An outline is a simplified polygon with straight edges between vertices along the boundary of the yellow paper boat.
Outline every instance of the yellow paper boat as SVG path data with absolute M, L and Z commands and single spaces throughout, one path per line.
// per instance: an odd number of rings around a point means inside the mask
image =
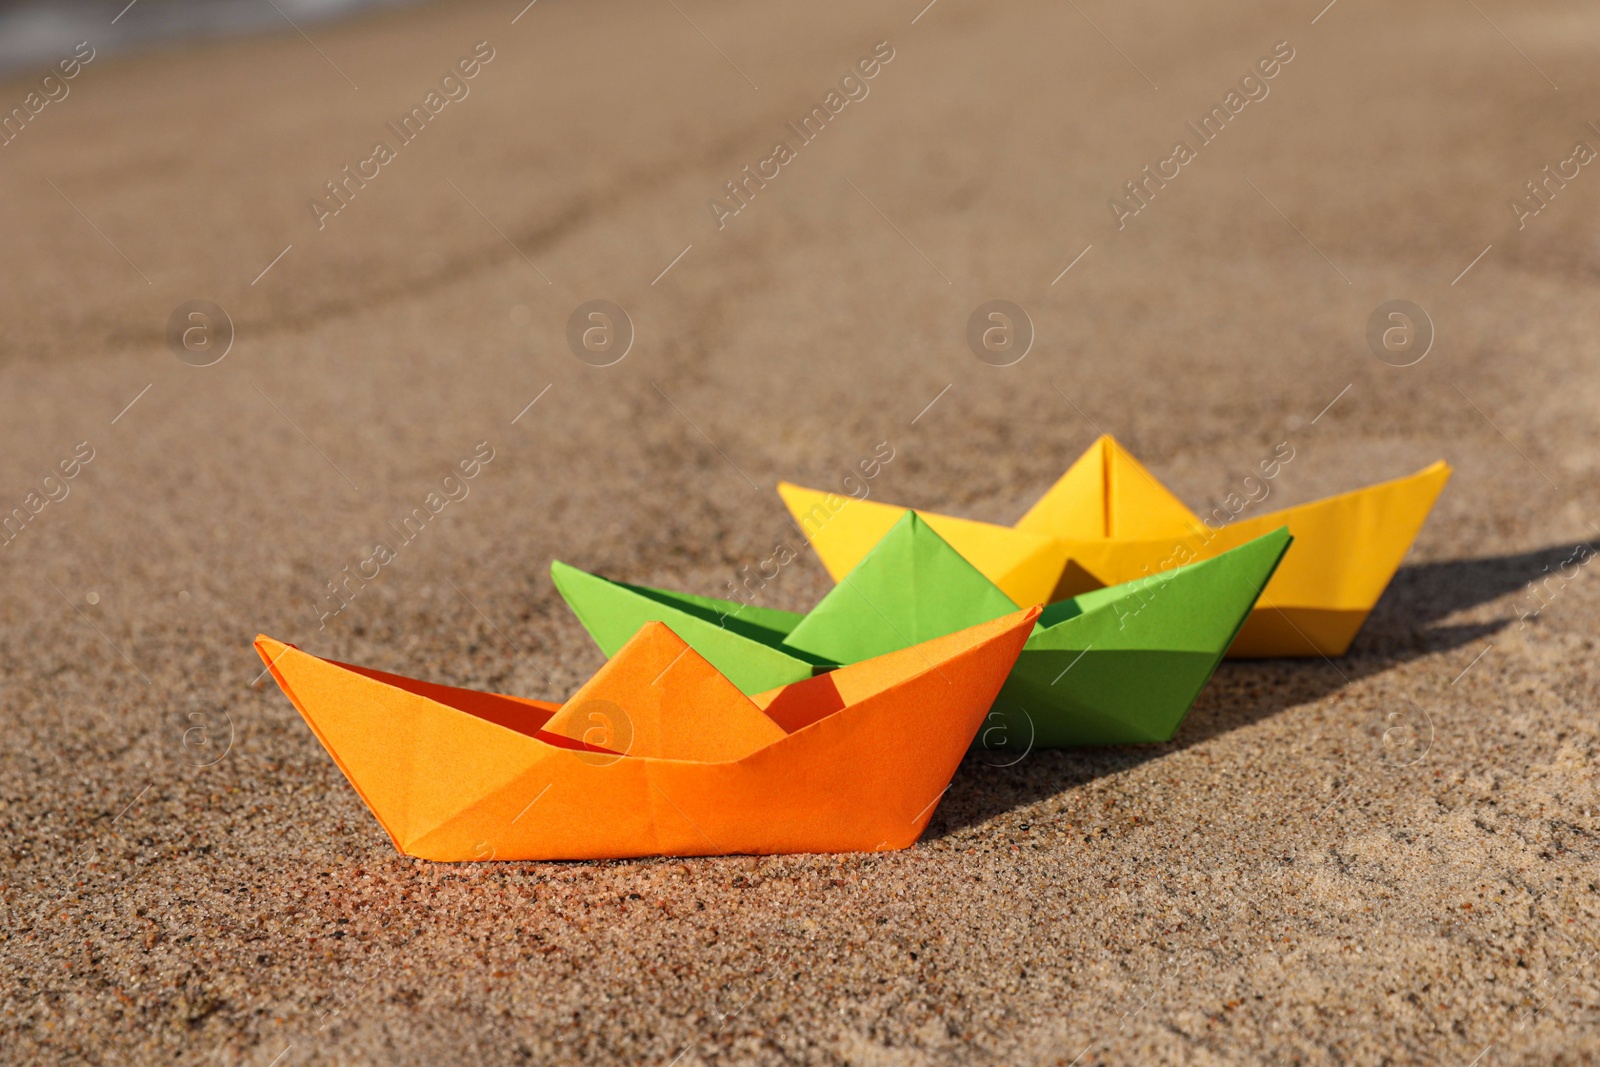
M 1127 582 L 1225 552 L 1280 527 L 1287 526 L 1295 541 L 1229 650 L 1230 657 L 1343 655 L 1400 565 L 1450 475 L 1452 469 L 1442 460 L 1412 475 L 1317 501 L 1214 526 L 1188 508 L 1112 438 L 1102 435 L 1013 527 L 917 511 L 930 526 L 1017 603 L 1053 602 L 1099 587 Z M 909 509 L 779 483 L 779 493 L 835 581 L 842 579 Z

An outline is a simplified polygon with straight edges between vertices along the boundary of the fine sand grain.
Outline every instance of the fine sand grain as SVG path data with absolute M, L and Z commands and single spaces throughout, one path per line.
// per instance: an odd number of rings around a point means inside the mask
M 0 553 L 0 1061 L 109 1064 L 922 1063 L 1591 1063 L 1600 1058 L 1595 655 L 1600 578 L 1565 559 L 1599 532 L 1600 168 L 1582 164 L 1521 227 L 1507 200 L 1600 138 L 1600 14 L 1586 3 L 1262 4 L 912 4 L 492 3 L 414 8 L 294 33 L 95 60 L 0 153 L 0 512 L 19 506 L 85 441 L 92 456 Z M 559 700 L 602 661 L 547 579 L 552 557 L 616 577 L 717 595 L 794 536 L 772 486 L 781 478 L 832 487 L 887 441 L 876 496 L 994 520 L 1013 520 L 1101 430 L 1117 435 L 1185 498 L 1210 510 L 1283 441 L 1295 450 L 1262 508 L 1312 499 L 1450 459 L 1457 473 L 1392 587 L 1346 659 L 1224 665 L 1171 745 L 1031 754 L 1012 767 L 969 757 L 916 848 L 895 854 L 441 866 L 400 857 L 249 649 L 259 630 L 333 658 L 461 685 Z M 1108 205 L 1285 40 L 1294 57 L 1119 230 Z M 494 57 L 319 230 L 307 202 L 359 161 L 481 41 Z M 325 593 L 483 441 L 494 453 L 480 475 L 335 616 Z M 1038 338 L 1020 364 L 994 368 L 966 348 L 967 317 L 990 298 L 1026 307 Z M 1368 316 L 1388 299 L 1416 300 L 1437 328 L 1426 359 L 1397 369 L 1367 350 Z M 620 364 L 588 366 L 567 349 L 567 316 L 592 298 L 624 306 L 637 336 Z M 181 363 L 163 338 L 173 308 L 197 298 L 225 308 L 237 339 L 214 367 Z M 894 56 L 809 144 L 788 131 L 885 40 Z M 783 140 L 794 154 L 721 230 L 707 202 Z M 763 604 L 803 610 L 828 587 L 809 553 L 760 590 Z M 37 77 L 0 85 L 0 109 L 21 103 Z

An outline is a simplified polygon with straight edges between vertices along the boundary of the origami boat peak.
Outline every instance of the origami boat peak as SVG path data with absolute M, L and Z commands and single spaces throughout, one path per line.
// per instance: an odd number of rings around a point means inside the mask
M 920 518 L 1018 605 L 1046 602 L 1066 562 L 1068 547 L 1058 538 L 988 523 L 919 511 Z M 860 498 L 847 498 L 782 482 L 777 488 L 801 530 L 835 581 L 841 580 L 881 541 L 909 509 Z
M 626 755 L 712 762 L 737 760 L 786 736 L 785 731 L 662 622 L 646 623 L 545 725 L 544 731 Z
M 1018 606 L 914 512 L 907 511 L 849 574 L 800 621 L 782 642 L 784 646 L 810 653 L 833 663 L 851 663 L 901 649 L 913 643 L 935 638 L 1015 612 Z
M 1186 533 L 1203 528 L 1201 520 L 1110 435 L 1101 435 L 1015 525 L 1016 529 L 1047 536 L 1081 539 L 1115 538 L 1144 538 Z

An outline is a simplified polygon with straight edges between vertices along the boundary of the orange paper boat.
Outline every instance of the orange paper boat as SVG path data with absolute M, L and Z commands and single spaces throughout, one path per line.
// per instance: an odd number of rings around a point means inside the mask
M 749 699 L 662 623 L 648 624 L 564 705 L 439 685 L 321 659 L 262 635 L 254 643 L 279 684 L 403 854 L 440 861 L 605 859 L 646 856 L 874 851 L 909 847 L 919 837 L 1031 631 L 1040 610 L 1033 608 Z

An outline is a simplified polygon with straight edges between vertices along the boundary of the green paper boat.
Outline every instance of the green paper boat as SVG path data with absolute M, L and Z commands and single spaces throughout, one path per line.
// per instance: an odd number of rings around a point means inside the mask
M 1212 558 L 1052 604 L 1045 609 L 979 735 L 978 744 L 997 749 L 1170 741 L 1292 542 L 1287 529 L 1280 529 Z M 555 586 L 603 651 L 612 656 L 645 622 L 661 621 L 751 697 L 833 668 L 911 646 L 1016 611 L 1017 606 L 914 513 L 908 511 L 859 564 L 806 615 L 612 581 L 561 563 L 551 564 Z

